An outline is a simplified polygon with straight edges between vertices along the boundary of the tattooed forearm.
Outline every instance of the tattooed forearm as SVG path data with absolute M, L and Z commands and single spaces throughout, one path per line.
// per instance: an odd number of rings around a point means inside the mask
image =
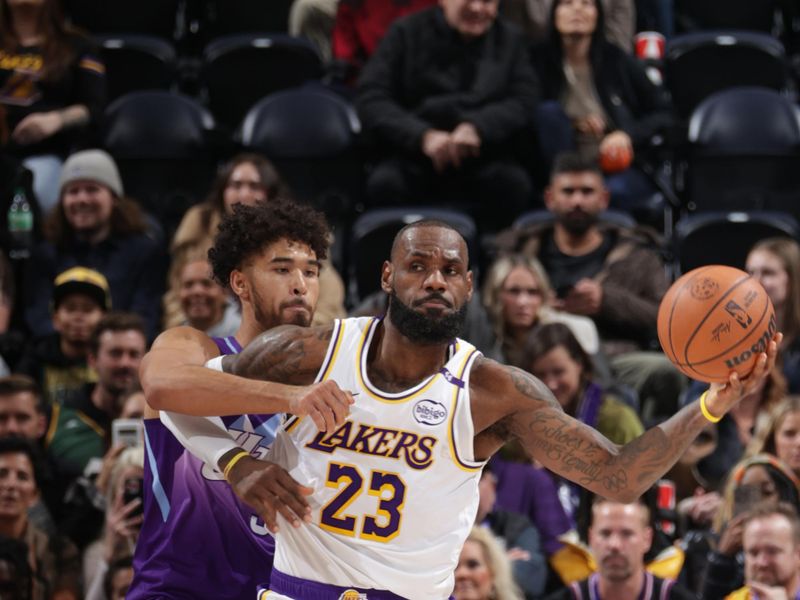
M 593 429 L 562 413 L 546 410 L 529 413 L 521 433 L 524 443 L 540 461 L 553 471 L 597 493 L 621 500 L 636 498 L 669 470 L 704 426 L 703 419 L 696 407 L 689 406 L 659 427 L 653 428 L 623 447 L 616 446 Z

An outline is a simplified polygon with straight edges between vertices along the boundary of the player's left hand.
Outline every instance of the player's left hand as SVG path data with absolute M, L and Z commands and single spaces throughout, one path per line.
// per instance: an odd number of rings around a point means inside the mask
M 312 489 L 297 483 L 286 470 L 274 463 L 247 456 L 238 461 L 228 473 L 228 481 L 234 491 L 240 499 L 257 511 L 272 534 L 278 533 L 277 515 L 279 513 L 295 527 L 299 527 L 302 521 L 310 522 L 311 518 L 311 510 L 305 497 L 313 493 Z
M 713 416 L 721 416 L 725 414 L 746 395 L 756 392 L 763 383 L 775 365 L 778 348 L 783 338 L 783 334 L 778 331 L 768 345 L 766 352 L 762 352 L 756 360 L 755 367 L 746 377 L 740 378 L 734 371 L 730 375 L 728 381 L 724 384 L 714 383 L 710 385 L 706 399 L 706 406 Z

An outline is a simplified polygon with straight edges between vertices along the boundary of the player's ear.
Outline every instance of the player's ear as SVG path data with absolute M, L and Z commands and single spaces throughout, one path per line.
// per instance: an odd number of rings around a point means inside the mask
M 241 271 L 235 269 L 231 271 L 229 278 L 229 284 L 232 291 L 242 300 L 249 300 L 249 291 L 247 279 Z
M 393 273 L 393 269 L 392 265 L 390 261 L 384 261 L 382 268 L 381 275 L 381 287 L 384 292 L 388 293 L 392 293 L 392 288 L 391 281 Z
M 466 274 L 467 292 L 467 297 L 466 299 L 468 303 L 471 299 L 473 294 L 474 288 L 474 284 L 473 273 L 470 269 Z

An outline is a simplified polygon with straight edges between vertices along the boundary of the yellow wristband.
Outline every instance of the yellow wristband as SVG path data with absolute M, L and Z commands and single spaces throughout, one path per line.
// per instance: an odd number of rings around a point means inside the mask
M 247 451 L 242 450 L 235 455 L 227 464 L 223 472 L 224 478 L 227 482 L 229 474 L 234 466 L 243 458 L 250 455 Z
M 709 391 L 705 391 L 700 397 L 700 408 L 703 415 L 709 422 L 714 423 L 718 423 L 722 418 L 721 416 L 719 417 L 712 415 L 709 411 L 706 405 L 706 397 Z

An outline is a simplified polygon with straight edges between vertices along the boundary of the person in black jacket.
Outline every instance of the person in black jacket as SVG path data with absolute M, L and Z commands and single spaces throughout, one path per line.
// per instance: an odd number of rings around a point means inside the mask
M 669 105 L 664 95 L 648 78 L 644 70 L 635 59 L 604 38 L 602 3 L 595 0 L 557 0 L 552 6 L 548 40 L 532 48 L 532 59 L 539 77 L 543 101 L 537 112 L 537 121 L 543 153 L 550 161 L 560 151 L 576 149 L 589 157 L 605 156 L 612 157 L 627 154 L 635 158 L 640 156 L 650 139 L 671 123 Z M 637 169 L 627 169 L 606 182 L 618 208 L 630 208 L 652 187 Z
M 533 191 L 529 175 L 512 151 L 513 142 L 529 131 L 537 101 L 537 81 L 528 57 L 527 43 L 521 32 L 496 17 L 499 0 L 441 0 L 440 5 L 413 14 L 395 22 L 366 66 L 359 81 L 357 106 L 365 131 L 372 136 L 383 154 L 369 177 L 366 190 L 372 205 L 438 204 L 446 201 L 479 217 L 486 227 L 505 225 L 528 206 Z

